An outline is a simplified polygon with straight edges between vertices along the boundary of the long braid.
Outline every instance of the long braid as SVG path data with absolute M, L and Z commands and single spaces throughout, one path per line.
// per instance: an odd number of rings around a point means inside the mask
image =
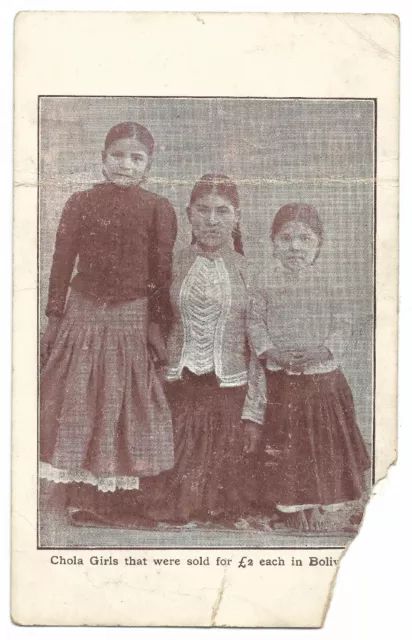
M 234 244 L 234 247 L 235 251 L 242 255 L 244 255 L 243 243 L 241 233 L 240 225 L 239 221 L 237 221 L 232 232 L 232 236 Z

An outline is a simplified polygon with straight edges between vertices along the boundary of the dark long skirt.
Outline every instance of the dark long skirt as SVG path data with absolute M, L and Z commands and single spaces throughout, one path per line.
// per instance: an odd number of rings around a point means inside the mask
M 339 369 L 330 373 L 311 375 L 289 375 L 283 371 L 267 373 L 267 391 L 268 401 L 264 431 L 263 454 L 262 492 L 265 502 L 284 506 L 307 505 L 331 505 L 359 499 L 365 488 L 364 476 L 371 463 L 357 424 L 352 394 L 345 377 Z
M 155 520 L 184 522 L 239 517 L 248 513 L 255 489 L 254 482 L 255 460 L 244 455 L 244 437 L 241 422 L 241 415 L 247 387 L 220 388 L 214 374 L 196 376 L 185 369 L 182 380 L 167 384 L 166 393 L 171 408 L 174 430 L 175 462 L 174 468 L 155 477 L 141 479 L 141 491 L 145 515 Z

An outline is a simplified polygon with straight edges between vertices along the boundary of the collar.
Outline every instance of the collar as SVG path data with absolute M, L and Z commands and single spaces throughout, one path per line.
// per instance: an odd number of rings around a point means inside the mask
M 318 266 L 314 264 L 299 270 L 295 271 L 290 270 L 284 267 L 280 261 L 276 259 L 276 263 L 274 269 L 276 276 L 287 285 L 293 285 L 314 280 L 318 280 L 319 276 L 319 271 Z
M 199 256 L 207 259 L 211 261 L 215 261 L 219 259 L 224 259 L 234 253 L 234 249 L 233 249 L 227 244 L 217 250 L 212 252 L 204 251 L 201 247 L 196 244 L 192 245 L 192 247 L 194 252 L 196 256 Z
M 138 184 L 134 185 L 126 186 L 119 185 L 108 180 L 104 180 L 93 185 L 94 188 L 98 188 L 116 191 L 124 193 L 129 193 L 133 191 L 141 191 L 142 187 Z

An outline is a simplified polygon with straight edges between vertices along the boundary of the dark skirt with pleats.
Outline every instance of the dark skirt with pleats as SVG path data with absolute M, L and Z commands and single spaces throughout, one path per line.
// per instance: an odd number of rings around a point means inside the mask
M 104 493 L 120 489 L 134 490 L 138 488 L 140 476 L 154 475 L 173 467 L 173 430 L 170 412 L 161 382 L 147 347 L 148 302 L 146 298 L 108 304 L 72 291 L 49 359 L 41 372 L 40 397 L 40 476 L 51 481 L 63 483 L 84 483 L 96 487 Z
M 262 447 L 261 495 L 265 503 L 280 506 L 311 505 L 331 505 L 359 499 L 365 490 L 365 472 L 370 466 L 369 456 L 357 424 L 352 394 L 343 373 L 339 369 L 329 373 L 310 375 L 289 375 L 283 371 L 267 372 L 267 407 Z
M 245 456 L 244 451 L 244 436 L 241 417 L 247 387 L 220 388 L 214 374 L 197 376 L 186 370 L 183 373 L 183 379 L 166 385 L 166 393 L 171 410 L 174 430 L 175 464 L 174 468 L 157 476 L 140 480 L 144 514 L 153 520 L 177 522 L 200 521 L 246 516 L 252 509 L 251 505 L 256 495 L 256 462 L 253 456 Z
M 139 479 L 146 475 L 155 475 L 174 466 L 172 420 L 160 377 L 147 347 L 148 302 L 146 298 L 116 303 L 106 303 L 72 291 L 50 356 L 41 373 L 40 398 L 40 477 L 51 484 L 66 484 L 67 492 L 45 489 L 46 494 L 67 495 L 67 505 L 73 519 L 84 517 L 118 521 L 123 512 L 122 501 L 133 502 L 132 496 L 139 495 Z M 51 509 L 57 509 L 58 505 L 49 504 Z

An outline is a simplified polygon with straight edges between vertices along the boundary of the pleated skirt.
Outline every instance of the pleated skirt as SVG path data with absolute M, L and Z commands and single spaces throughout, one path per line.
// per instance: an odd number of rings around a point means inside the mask
M 175 454 L 175 465 L 173 469 L 156 477 L 142 480 L 141 495 L 144 502 L 143 513 L 152 520 L 187 522 L 191 520 L 201 521 L 237 517 L 248 514 L 256 491 L 254 462 L 244 454 L 244 436 L 241 417 L 247 387 L 221 388 L 214 374 L 197 376 L 185 369 L 182 380 L 170 383 L 165 387 L 173 418 Z
M 280 506 L 309 505 L 334 505 L 359 499 L 365 490 L 365 472 L 371 465 L 366 447 L 357 424 L 352 394 L 343 373 L 339 369 L 330 373 L 310 375 L 289 375 L 282 371 L 273 372 L 267 371 L 267 407 L 262 446 L 262 457 L 261 492 L 265 501 Z
M 41 373 L 40 396 L 40 476 L 54 482 L 83 483 L 104 492 L 111 492 L 117 489 L 138 489 L 140 477 L 155 475 L 174 466 L 173 435 L 171 417 L 161 382 L 147 348 L 148 307 L 146 297 L 127 302 L 106 304 L 91 297 L 72 291 L 50 356 Z

